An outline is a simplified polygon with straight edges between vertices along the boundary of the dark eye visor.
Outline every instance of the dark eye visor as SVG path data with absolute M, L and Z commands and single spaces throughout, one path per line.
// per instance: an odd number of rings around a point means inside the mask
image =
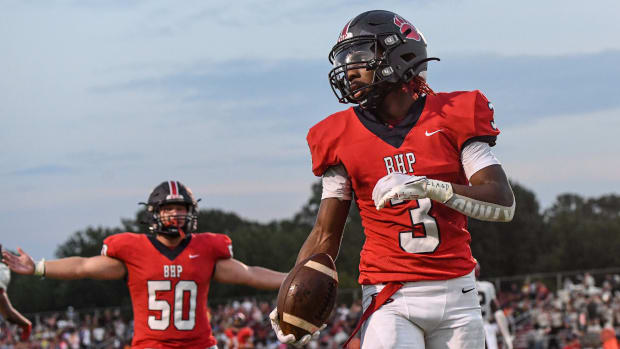
M 350 65 L 365 64 L 375 59 L 376 55 L 375 48 L 376 46 L 374 42 L 367 42 L 369 41 L 345 46 L 339 50 L 336 51 L 332 62 L 334 67 L 348 65 L 349 68 L 354 68 Z

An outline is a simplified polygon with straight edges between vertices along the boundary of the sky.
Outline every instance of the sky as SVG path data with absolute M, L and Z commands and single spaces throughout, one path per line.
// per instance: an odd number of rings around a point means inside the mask
M 122 218 L 133 218 L 148 193 L 163 180 L 175 179 L 187 184 L 202 201 L 201 208 L 225 210 L 261 223 L 291 217 L 308 200 L 313 177 L 305 136 L 310 127 L 330 114 L 348 107 L 336 101 L 327 81 L 329 51 L 346 22 L 361 12 L 378 8 L 375 1 L 248 1 L 229 3 L 210 1 L 152 1 L 101 0 L 81 1 L 2 1 L 0 15 L 0 192 L 1 243 L 12 249 L 20 246 L 37 258 L 52 258 L 56 247 L 77 231 L 89 226 L 118 227 Z M 619 2 L 615 0 L 583 1 L 495 1 L 491 0 L 381 1 L 382 8 L 400 14 L 423 32 L 428 42 L 428 54 L 442 60 L 429 63 L 428 81 L 436 91 L 482 90 L 495 106 L 496 125 L 503 131 L 494 150 L 510 179 L 533 191 L 544 209 L 551 206 L 557 195 L 568 192 L 590 197 L 619 192 L 620 169 L 618 132 L 620 128 L 620 41 Z

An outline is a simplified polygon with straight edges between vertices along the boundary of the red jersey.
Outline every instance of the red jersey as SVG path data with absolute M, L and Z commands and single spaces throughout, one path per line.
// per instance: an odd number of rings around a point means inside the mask
M 250 327 L 244 327 L 240 329 L 229 328 L 224 331 L 225 335 L 231 340 L 231 348 L 234 349 L 250 348 L 254 346 L 251 342 L 254 332 Z
M 494 145 L 499 131 L 494 125 L 492 105 L 481 92 L 477 91 L 432 94 L 417 100 L 411 108 L 408 116 L 397 125 L 392 127 L 383 123 L 370 113 L 359 108 L 352 108 L 333 114 L 310 129 L 307 138 L 311 153 L 314 175 L 321 176 L 331 166 L 342 164 L 348 172 L 356 202 L 359 208 L 366 239 L 361 253 L 359 282 L 364 285 L 392 281 L 444 280 L 462 276 L 472 271 L 475 265 L 469 244 L 471 239 L 468 231 L 466 216 L 440 203 L 426 199 L 398 202 L 394 200 L 380 211 L 376 210 L 372 197 L 373 188 L 379 179 L 392 172 L 398 172 L 465 185 L 469 184 L 460 161 L 462 148 L 471 141 L 480 140 Z
M 131 296 L 134 316 L 134 333 L 132 348 L 207 348 L 216 344 L 207 316 L 207 297 L 211 279 L 215 270 L 215 265 L 218 260 L 231 258 L 231 240 L 225 235 L 208 233 L 190 234 L 175 249 L 169 249 L 151 235 L 128 233 L 122 233 L 105 238 L 102 254 L 123 261 L 127 270 L 127 282 Z

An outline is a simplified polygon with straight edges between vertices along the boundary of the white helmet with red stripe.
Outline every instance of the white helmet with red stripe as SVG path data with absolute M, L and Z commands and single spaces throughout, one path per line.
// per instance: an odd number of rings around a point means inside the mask
M 198 201 L 195 200 L 190 189 L 178 181 L 165 181 L 158 185 L 150 194 L 147 203 L 147 208 L 149 229 L 152 233 L 161 234 L 172 236 L 183 236 L 197 230 Z M 183 222 L 179 225 L 164 224 L 161 219 L 160 210 L 163 205 L 179 204 L 187 206 L 187 214 L 176 221 Z

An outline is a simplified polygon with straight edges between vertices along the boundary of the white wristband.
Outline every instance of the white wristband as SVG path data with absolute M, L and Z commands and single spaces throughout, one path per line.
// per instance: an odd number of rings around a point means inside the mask
M 35 264 L 35 269 L 33 275 L 38 276 L 44 277 L 45 275 L 45 259 L 43 258 Z
M 431 199 L 442 203 L 446 203 L 453 195 L 453 189 L 451 183 L 446 182 L 438 180 L 427 179 L 425 190 L 427 194 L 427 197 Z

